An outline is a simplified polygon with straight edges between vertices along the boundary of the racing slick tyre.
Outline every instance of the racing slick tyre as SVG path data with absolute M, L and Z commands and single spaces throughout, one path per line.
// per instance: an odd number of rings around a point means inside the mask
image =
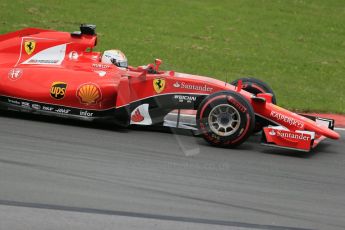
M 204 139 L 213 146 L 222 147 L 236 147 L 245 141 L 251 134 L 255 125 L 255 116 L 254 111 L 250 103 L 243 96 L 236 92 L 228 91 L 222 91 L 210 95 L 201 102 L 197 111 L 197 125 L 200 132 Z
M 246 77 L 245 78 L 241 78 L 231 82 L 232 85 L 237 86 L 240 79 L 241 81 L 242 79 L 242 85 L 243 83 L 242 89 L 255 95 L 259 94 L 260 93 L 268 93 L 272 94 L 272 103 L 276 105 L 276 97 L 272 89 L 269 85 L 259 79 Z M 270 123 L 266 120 L 262 118 L 257 116 L 256 119 L 256 123 L 253 133 L 257 133 L 261 131 L 263 127 L 268 126 Z

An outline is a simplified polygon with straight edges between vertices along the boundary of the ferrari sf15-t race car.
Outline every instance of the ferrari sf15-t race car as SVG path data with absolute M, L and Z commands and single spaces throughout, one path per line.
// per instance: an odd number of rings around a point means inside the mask
M 82 24 L 79 31 L 70 33 L 44 29 L 30 28 L 0 35 L 0 104 L 3 109 L 89 120 L 103 119 L 110 120 L 119 125 L 165 126 L 195 130 L 210 144 L 219 147 L 234 147 L 240 145 L 254 132 L 262 131 L 262 143 L 266 145 L 304 151 L 309 151 L 325 138 L 339 139 L 340 135 L 334 131 L 334 120 L 300 115 L 277 106 L 275 96 L 271 88 L 262 81 L 252 78 L 242 78 L 230 83 L 207 77 L 160 70 L 161 60 L 156 59 L 154 64 L 136 67 L 127 66 L 127 59 L 120 51 L 112 50 L 102 53 L 92 51 L 97 43 L 97 36 L 94 25 Z

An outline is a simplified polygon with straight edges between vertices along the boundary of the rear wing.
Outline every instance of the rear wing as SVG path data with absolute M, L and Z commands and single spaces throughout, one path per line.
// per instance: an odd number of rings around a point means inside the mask
M 51 30 L 36 28 L 28 28 L 12 32 L 6 34 L 0 35 L 0 53 L 10 53 L 18 55 L 18 50 L 22 51 L 21 47 L 25 41 L 30 41 L 27 39 L 33 39 L 37 43 L 44 43 L 43 46 L 41 44 L 41 49 L 48 49 L 48 48 L 63 44 L 68 44 L 73 51 L 80 52 L 84 52 L 86 51 L 91 52 L 93 48 L 97 45 L 97 41 L 96 26 L 89 24 L 82 24 L 79 31 L 71 33 L 61 31 Z M 17 56 L 11 61 L 13 62 L 17 61 Z M 5 58 L 6 62 L 8 62 L 8 58 Z
M 49 30 L 37 28 L 27 28 L 25 29 L 24 29 L 12 32 L 5 34 L 0 35 L 0 42 L 3 41 L 13 38 L 17 37 L 21 37 L 28 36 L 36 34 L 43 32 L 53 32 L 53 30 Z

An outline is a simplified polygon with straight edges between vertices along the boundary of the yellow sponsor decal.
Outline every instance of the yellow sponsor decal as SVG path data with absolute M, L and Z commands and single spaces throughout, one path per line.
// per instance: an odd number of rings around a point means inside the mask
M 97 104 L 100 101 L 101 97 L 101 91 L 99 87 L 96 85 L 91 83 L 89 84 L 85 84 L 79 87 L 77 91 L 77 96 L 82 104 L 91 105 Z
M 50 94 L 52 98 L 59 100 L 64 98 L 66 93 L 67 84 L 63 82 L 53 82 L 52 86 L 51 87 Z
M 33 40 L 28 40 L 30 41 L 25 41 L 24 46 L 25 50 L 28 55 L 31 55 L 34 51 L 36 46 L 36 42 Z

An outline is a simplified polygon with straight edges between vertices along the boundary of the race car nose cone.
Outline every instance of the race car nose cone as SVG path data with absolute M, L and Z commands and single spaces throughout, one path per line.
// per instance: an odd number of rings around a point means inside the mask
M 340 134 L 332 130 L 325 127 L 326 128 L 322 128 L 322 132 L 319 132 L 323 135 L 329 138 L 334 139 L 340 139 Z
M 332 137 L 330 138 L 336 139 L 340 139 L 341 135 L 340 137 L 340 134 L 334 131 L 332 131 Z

